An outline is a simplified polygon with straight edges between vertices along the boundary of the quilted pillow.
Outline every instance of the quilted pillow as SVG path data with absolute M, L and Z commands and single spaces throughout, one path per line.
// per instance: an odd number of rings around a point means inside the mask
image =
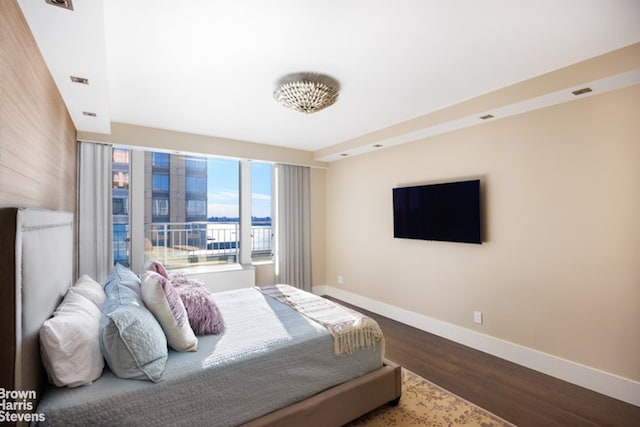
M 118 377 L 145 380 L 156 382 L 161 381 L 168 355 L 167 341 L 163 331 L 155 317 L 144 305 L 141 294 L 141 284 L 139 278 L 132 272 L 117 263 L 105 282 L 105 289 L 107 300 L 103 307 L 100 323 L 100 348 L 109 367 Z
M 198 340 L 190 326 L 184 305 L 179 295 L 167 278 L 158 273 L 151 271 L 147 271 L 143 274 L 141 291 L 143 300 L 146 306 L 155 316 L 164 331 L 169 345 L 176 351 L 197 351 Z
M 170 275 L 171 282 L 183 301 L 189 320 L 190 325 L 196 335 L 218 334 L 224 331 L 225 325 L 221 314 L 213 299 L 211 292 L 207 289 L 205 285 L 196 280 L 187 278 L 185 275 Z
M 41 357 L 50 382 L 55 385 L 60 387 L 64 386 L 75 387 L 91 383 L 101 375 L 104 367 L 104 362 L 98 337 L 99 333 L 100 309 L 91 301 L 80 294 L 70 290 L 53 313 L 53 317 L 45 321 L 39 332 L 41 352 Z

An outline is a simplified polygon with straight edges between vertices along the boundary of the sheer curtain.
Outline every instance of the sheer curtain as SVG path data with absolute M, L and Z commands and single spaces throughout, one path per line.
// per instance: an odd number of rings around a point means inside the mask
M 310 171 L 308 167 L 277 164 L 275 176 L 276 201 L 275 228 L 276 237 L 275 241 L 276 249 L 275 265 L 276 283 L 285 283 L 309 291 L 311 290 L 311 259 L 310 230 L 310 199 L 309 195 L 310 183 Z
M 79 142 L 78 151 L 78 219 L 79 257 L 78 261 L 79 275 L 87 274 L 100 283 L 104 282 L 113 265 L 112 238 L 111 166 L 112 162 L 112 147 L 108 145 L 85 142 Z

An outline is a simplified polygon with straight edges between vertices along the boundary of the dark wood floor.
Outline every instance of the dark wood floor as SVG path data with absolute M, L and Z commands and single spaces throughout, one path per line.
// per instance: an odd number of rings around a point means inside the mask
M 640 426 L 640 408 L 608 397 L 456 343 L 356 307 L 350 306 L 377 320 L 383 331 L 386 341 L 386 357 L 391 360 L 450 391 L 521 427 L 532 426 L 538 427 L 567 426 Z

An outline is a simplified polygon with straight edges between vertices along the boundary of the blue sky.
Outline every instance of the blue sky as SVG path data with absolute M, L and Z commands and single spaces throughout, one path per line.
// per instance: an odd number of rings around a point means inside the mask
M 216 158 L 208 158 L 208 208 L 207 217 L 216 216 L 239 217 L 239 162 L 235 160 Z M 271 216 L 271 197 L 272 193 L 271 180 L 272 164 L 252 161 L 252 216 L 263 217 Z
M 261 217 L 271 217 L 272 190 L 272 164 L 259 162 L 252 162 L 252 216 Z

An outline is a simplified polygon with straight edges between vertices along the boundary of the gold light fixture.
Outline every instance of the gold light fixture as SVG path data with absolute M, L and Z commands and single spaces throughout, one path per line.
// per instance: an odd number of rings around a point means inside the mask
M 326 75 L 315 73 L 294 73 L 285 76 L 278 81 L 277 87 L 273 93 L 274 99 L 286 107 L 307 114 L 319 111 L 335 103 L 338 98 L 339 88 L 339 83 L 331 77 Z

